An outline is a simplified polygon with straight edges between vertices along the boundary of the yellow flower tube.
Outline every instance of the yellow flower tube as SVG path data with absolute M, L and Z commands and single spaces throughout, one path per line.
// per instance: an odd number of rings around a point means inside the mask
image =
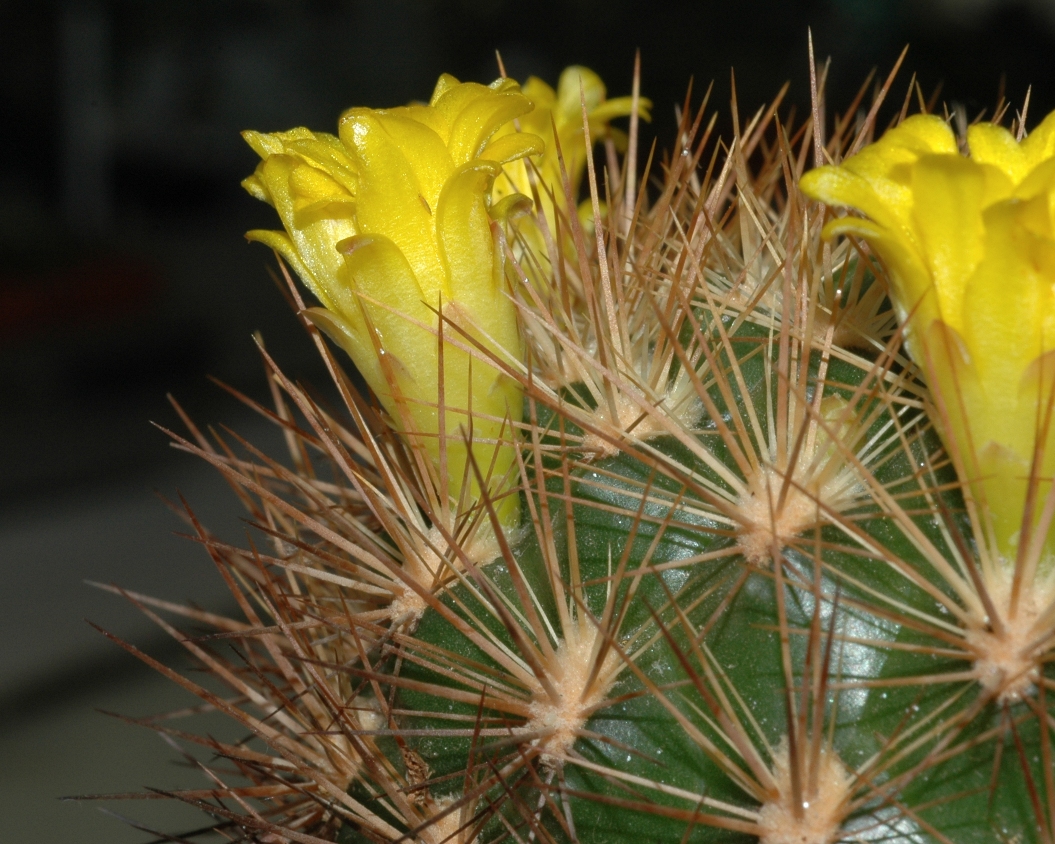
M 1051 114 L 1020 144 L 1004 127 L 981 123 L 968 129 L 969 156 L 961 154 L 952 131 L 941 118 L 930 115 L 913 116 L 840 165 L 822 167 L 804 175 L 800 186 L 809 197 L 861 212 L 866 218 L 844 217 L 829 222 L 825 235 L 853 234 L 867 241 L 886 265 L 910 355 L 923 367 L 939 407 L 939 430 L 965 475 L 972 495 L 990 517 L 991 540 L 1006 564 L 1015 562 L 1031 473 L 1042 478 L 1032 519 L 1037 517 L 1055 471 L 1055 427 L 1047 419 L 1055 374 L 1055 210 L 1055 116 Z M 1051 566 L 1055 537 L 1049 536 L 1044 546 Z
M 533 107 L 513 80 L 499 80 L 489 86 L 461 82 L 447 75 L 440 78 L 429 104 L 382 110 L 354 108 L 342 115 L 338 137 L 300 129 L 268 135 L 248 131 L 244 136 L 263 160 L 244 184 L 249 192 L 276 207 L 285 231 L 252 231 L 247 237 L 270 245 L 280 253 L 324 306 L 308 311 L 315 323 L 344 348 L 413 448 L 423 449 L 453 502 L 472 505 L 482 493 L 470 467 L 465 438 L 471 427 L 473 456 L 483 474 L 493 477 L 492 495 L 508 490 L 500 482 L 514 473 L 513 425 L 522 419 L 522 395 L 518 384 L 468 350 L 471 338 L 500 357 L 515 361 L 523 356 L 514 306 L 506 294 L 504 259 L 492 220 L 502 209 L 492 205 L 492 188 L 504 165 L 543 150 L 541 139 L 526 133 L 498 133 L 501 128 Z M 500 521 L 508 528 L 518 524 L 517 496 L 505 495 L 498 504 Z M 439 341 L 441 312 L 444 317 L 442 350 Z

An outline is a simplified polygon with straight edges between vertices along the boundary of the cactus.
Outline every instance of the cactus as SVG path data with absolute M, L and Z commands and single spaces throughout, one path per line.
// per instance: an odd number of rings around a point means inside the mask
M 271 842 L 720 842 L 1055 842 L 1055 765 L 1052 760 L 1055 594 L 1048 540 L 1055 501 L 1046 470 L 1051 391 L 1044 380 L 1052 275 L 1050 166 L 1037 162 L 1033 194 L 1001 194 L 1018 209 L 1034 196 L 1029 261 L 1048 288 L 1031 308 L 1042 347 L 1024 352 L 1038 385 L 1006 421 L 1027 431 L 1026 467 L 987 481 L 1001 440 L 962 409 L 954 320 L 943 311 L 924 325 L 925 292 L 906 293 L 902 231 L 834 184 L 878 172 L 869 151 L 893 73 L 860 118 L 863 92 L 826 135 L 822 81 L 813 67 L 813 115 L 800 125 L 780 121 L 778 99 L 743 122 L 733 101 L 733 139 L 715 141 L 705 105 L 680 112 L 677 149 L 637 174 L 638 121 L 647 104 L 637 94 L 607 102 L 599 79 L 578 70 L 555 93 L 540 82 L 468 87 L 445 76 L 429 106 L 345 116 L 340 139 L 301 131 L 249 138 L 264 160 L 248 188 L 277 207 L 287 232 L 253 234 L 278 250 L 325 307 L 309 309 L 283 265 L 290 293 L 342 399 L 334 411 L 287 377 L 261 346 L 275 405 L 255 408 L 282 429 L 290 450 L 285 461 L 189 427 L 175 442 L 222 471 L 251 513 L 260 540 L 242 549 L 215 540 L 189 508 L 186 516 L 236 597 L 242 615 L 226 619 L 142 596 L 130 596 L 230 690 L 225 697 L 125 646 L 249 730 L 249 740 L 230 744 L 161 725 L 182 741 L 196 742 L 224 759 L 207 788 L 175 795 L 202 806 L 226 839 Z M 511 121 L 544 100 L 547 108 L 573 108 L 584 135 L 521 132 Z M 435 179 L 435 200 L 404 185 L 406 208 L 377 174 L 380 125 L 400 148 L 383 179 Z M 878 195 L 904 198 L 903 169 L 929 153 L 905 141 Z M 427 172 L 413 144 L 426 127 L 448 146 L 449 170 L 431 145 Z M 212 628 L 219 642 L 181 636 L 166 614 Z M 957 263 L 930 240 L 905 238 L 938 268 Z M 861 219 L 812 200 L 797 185 L 806 170 L 822 165 L 803 187 L 813 196 L 865 212 Z M 983 159 L 981 140 L 963 157 L 951 132 L 950 169 Z M 339 349 L 349 351 L 375 393 L 357 389 Z M 478 134 L 460 148 L 453 127 L 462 114 Z M 481 277 L 469 294 L 453 291 L 468 265 Z M 589 199 L 580 207 L 578 177 L 584 151 Z M 630 136 L 619 136 L 607 122 L 629 114 Z M 1005 135 L 1016 145 L 1024 137 L 1024 114 Z M 1018 507 L 1016 529 L 1006 530 L 1006 509 Z

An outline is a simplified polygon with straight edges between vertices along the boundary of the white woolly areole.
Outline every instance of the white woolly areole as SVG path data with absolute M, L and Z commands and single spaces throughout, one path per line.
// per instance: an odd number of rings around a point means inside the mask
M 418 554 L 408 554 L 403 566 L 406 577 L 430 592 L 435 591 L 436 583 L 449 580 L 452 569 L 462 568 L 457 556 L 445 563 L 433 548 L 444 548 L 447 544 L 439 530 L 434 526 L 427 534 L 427 542 L 419 542 Z M 389 608 L 389 616 L 394 624 L 417 622 L 428 605 L 426 600 L 419 592 L 404 584 L 401 592 L 394 597 Z M 485 529 L 477 529 L 471 538 L 460 545 L 462 551 L 473 564 L 480 565 L 493 561 L 501 552 L 497 538 L 487 525 Z
M 986 586 L 999 618 L 999 624 L 984 619 L 966 631 L 966 645 L 976 656 L 974 667 L 978 680 L 985 689 L 995 695 L 999 703 L 1015 703 L 1035 692 L 1046 643 L 1052 630 L 1036 629 L 1055 597 L 1055 573 L 1039 582 L 1023 585 L 1012 613 L 1011 594 L 1014 574 L 1011 567 L 999 567 L 995 575 L 987 578 Z
M 540 685 L 534 694 L 530 710 L 531 716 L 524 729 L 526 733 L 542 733 L 539 742 L 543 764 L 554 765 L 567 756 L 593 706 L 602 701 L 616 678 L 621 667 L 620 656 L 609 647 L 598 671 L 593 671 L 597 657 L 595 653 L 600 633 L 595 623 L 587 618 L 577 618 L 570 624 L 563 641 L 558 644 L 554 662 L 549 668 L 549 681 L 557 690 L 556 697 Z M 594 680 L 589 682 L 592 673 Z
M 834 751 L 822 749 L 816 763 L 816 768 L 812 773 L 800 759 L 803 798 L 800 810 L 796 811 L 788 746 L 785 738 L 774 753 L 772 771 L 778 791 L 777 796 L 763 804 L 759 812 L 760 844 L 831 844 L 839 839 L 849 800 L 853 779 Z M 815 783 L 815 788 L 807 790 L 810 783 Z

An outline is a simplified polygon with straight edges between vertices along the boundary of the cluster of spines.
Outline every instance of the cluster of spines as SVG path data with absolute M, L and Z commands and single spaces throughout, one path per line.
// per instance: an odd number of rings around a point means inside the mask
M 358 394 L 317 331 L 306 323 L 337 385 L 347 418 L 326 411 L 264 353 L 275 409 L 256 408 L 281 427 L 291 448 L 288 465 L 239 442 L 246 456 L 191 429 L 178 445 L 212 462 L 239 492 L 271 550 L 225 546 L 188 518 L 236 596 L 244 619 L 228 619 L 130 595 L 232 691 L 227 699 L 157 666 L 248 730 L 253 739 L 236 745 L 195 738 L 159 720 L 150 725 L 223 756 L 236 771 L 213 770 L 211 787 L 174 795 L 203 806 L 224 836 L 264 841 L 382 841 L 599 840 L 649 827 L 707 841 L 712 831 L 753 835 L 767 844 L 815 844 L 845 840 L 992 840 L 1001 823 L 1035 841 L 1052 841 L 1055 813 L 1048 705 L 1055 612 L 1025 559 L 1003 596 L 983 574 L 970 510 L 931 428 L 936 411 L 904 354 L 878 266 L 853 242 L 822 243 L 823 209 L 807 204 L 794 187 L 812 149 L 817 163 L 867 143 L 890 79 L 859 126 L 844 118 L 826 143 L 821 130 L 823 75 L 815 72 L 813 117 L 796 129 L 777 120 L 775 102 L 740 127 L 726 150 L 712 145 L 704 108 L 681 115 L 678 148 L 651 204 L 636 186 L 633 157 L 590 176 L 594 210 L 605 214 L 591 239 L 574 216 L 559 220 L 546 257 L 513 237 L 508 249 L 530 354 L 524 370 L 498 362 L 524 385 L 528 420 L 515 433 L 524 517 L 519 535 L 503 534 L 491 502 L 466 503 L 455 519 L 446 515 L 445 482 L 400 440 L 374 405 Z M 230 658 L 167 625 L 158 608 L 207 625 L 237 654 Z M 987 806 L 1006 808 L 997 780 L 1017 758 L 1025 814 L 1000 819 Z M 654 725 L 664 740 L 628 746 L 619 719 Z M 752 648 L 768 650 L 757 678 L 743 672 Z M 982 796 L 964 766 L 988 763 Z M 473 537 L 497 543 L 486 565 Z M 920 785 L 931 772 L 953 784 Z

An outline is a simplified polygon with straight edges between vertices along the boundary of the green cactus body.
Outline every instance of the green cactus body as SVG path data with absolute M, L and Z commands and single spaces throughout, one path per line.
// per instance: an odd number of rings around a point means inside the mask
M 207 793 L 220 830 L 247 840 L 489 844 L 493 842 L 747 842 L 809 844 L 868 841 L 1053 844 L 1055 776 L 1051 750 L 1055 592 L 1027 520 L 1015 565 L 990 554 L 984 513 L 943 444 L 943 417 L 906 353 L 882 269 L 856 241 L 823 239 L 827 211 L 798 192 L 814 130 L 781 127 L 770 107 L 748 122 L 710 166 L 701 119 L 682 116 L 679 147 L 649 203 L 626 172 L 609 172 L 604 216 L 592 158 L 588 160 L 597 241 L 587 237 L 578 219 L 534 217 L 527 237 L 501 219 L 478 227 L 490 270 L 506 272 L 527 351 L 523 365 L 492 349 L 443 310 L 439 330 L 476 365 L 492 365 L 524 392 L 524 423 L 487 417 L 485 449 L 457 443 L 475 477 L 451 479 L 394 422 L 356 393 L 312 321 L 304 320 L 340 390 L 348 417 L 325 411 L 266 357 L 279 423 L 291 444 L 291 468 L 252 451 L 244 460 L 193 431 L 180 445 L 217 465 L 244 498 L 271 549 L 235 550 L 195 527 L 240 600 L 246 618 L 223 620 L 183 610 L 238 642 L 238 658 L 221 657 L 190 638 L 186 646 L 234 691 L 223 701 L 186 679 L 180 682 L 245 725 L 255 739 L 243 745 L 202 743 L 236 765 L 251 787 L 220 786 Z M 504 490 L 476 459 L 500 452 L 518 474 L 519 528 L 502 521 L 518 509 L 491 499 L 447 501 L 448 490 Z M 824 154 L 832 159 L 872 138 L 874 112 L 853 141 L 842 123 Z M 1030 493 L 1043 500 L 1047 482 L 1033 471 Z
M 999 829 L 1025 829 L 1031 818 L 1025 769 L 1002 735 L 985 736 L 1007 717 L 995 703 L 982 704 L 976 682 L 962 677 L 971 665 L 930 632 L 948 619 L 932 596 L 870 553 L 853 553 L 854 539 L 831 523 L 780 548 L 781 569 L 746 562 L 732 532 L 698 514 L 708 508 L 683 484 L 655 466 L 657 453 L 684 475 L 703 475 L 678 442 L 654 441 L 649 462 L 624 454 L 566 470 L 573 504 L 560 501 L 565 479 L 552 477 L 545 485 L 561 579 L 569 584 L 568 545 L 574 543 L 583 590 L 574 611 L 589 617 L 592 629 L 604 628 L 634 669 L 624 669 L 561 759 L 548 757 L 526 718 L 487 703 L 489 670 L 496 688 L 511 681 L 508 672 L 438 612 L 430 609 L 398 650 L 402 666 L 391 669 L 407 744 L 430 770 L 433 794 L 457 803 L 468 771 L 500 773 L 518 795 L 504 823 L 463 820 L 480 840 L 503 838 L 513 828 L 526 837 L 537 823 L 556 841 L 602 842 L 751 840 L 766 831 L 765 784 L 744 758 L 746 745 L 769 772 L 787 761 L 792 729 L 804 774 L 817 767 L 819 783 L 803 782 L 803 805 L 836 803 L 831 820 L 803 828 L 827 830 L 820 840 L 991 841 Z M 514 546 L 512 563 L 501 560 L 476 569 L 442 598 L 444 606 L 475 629 L 477 622 L 514 654 L 533 636 L 530 623 L 514 614 L 526 587 L 559 647 L 561 622 L 539 537 L 533 535 Z M 948 469 L 920 474 L 916 467 L 941 461 L 941 447 L 918 411 L 902 423 L 904 437 L 873 453 L 875 481 L 896 492 L 922 532 L 942 542 L 923 491 L 949 481 Z M 856 525 L 882 552 L 927 569 L 915 547 L 869 502 L 855 508 Z M 816 388 L 851 401 L 855 387 L 874 379 L 874 370 L 836 361 Z M 749 401 L 762 416 L 774 397 L 757 354 L 743 366 L 748 392 L 735 398 L 742 412 Z M 892 426 L 889 409 L 877 414 L 865 436 L 874 441 Z M 953 492 L 935 492 L 954 523 L 963 504 Z M 473 726 L 450 738 L 454 715 Z M 747 325 L 744 340 L 764 341 L 761 330 Z M 493 615 L 497 602 L 511 609 L 504 621 Z M 550 801 L 573 820 L 548 816 Z M 929 581 L 940 591 L 941 579 L 930 570 Z M 464 699 L 449 698 L 443 688 L 456 689 Z M 524 580 L 518 591 L 509 566 Z M 1035 720 L 1025 731 L 1037 742 Z M 366 840 L 348 832 L 343 841 Z M 1044 777 L 1035 763 L 1029 776 Z

